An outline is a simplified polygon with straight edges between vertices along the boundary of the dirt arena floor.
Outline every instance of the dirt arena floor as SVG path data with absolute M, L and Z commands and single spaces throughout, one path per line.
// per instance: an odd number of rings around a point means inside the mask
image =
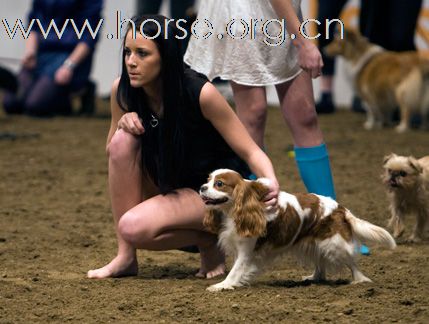
M 310 274 L 311 270 L 302 268 L 292 259 L 287 257 L 256 280 L 253 286 L 215 294 L 206 292 L 205 288 L 219 280 L 205 280 L 193 278 L 199 264 L 199 256 L 178 251 L 158 252 L 139 251 L 140 271 L 138 277 L 106 280 L 89 280 L 85 278 L 86 270 L 104 265 L 115 255 L 116 247 L 107 189 L 107 166 L 104 146 L 109 124 L 107 103 L 102 102 L 95 118 L 56 118 L 46 120 L 0 116 L 0 323 L 77 323 L 204 322 L 211 323 L 257 322 L 318 323 L 327 322 L 350 323 L 429 323 L 429 240 L 419 244 L 407 244 L 403 238 L 394 252 L 374 247 L 370 257 L 360 256 L 361 270 L 375 282 L 370 284 L 349 285 L 350 274 L 346 271 L 332 275 L 326 284 L 312 284 L 301 281 L 301 276 Z M 383 227 L 389 216 L 387 200 L 380 178 L 382 157 L 391 152 L 421 156 L 429 153 L 429 133 L 415 130 L 400 136 L 391 129 L 369 132 L 363 130 L 364 115 L 342 111 L 330 116 L 322 116 L 320 120 L 329 148 L 339 201 L 359 216 Z M 287 153 L 292 143 L 278 110 L 273 108 L 269 112 L 267 146 L 283 189 L 294 192 L 303 190 L 294 161 Z M 408 219 L 406 236 L 410 233 L 414 220 Z

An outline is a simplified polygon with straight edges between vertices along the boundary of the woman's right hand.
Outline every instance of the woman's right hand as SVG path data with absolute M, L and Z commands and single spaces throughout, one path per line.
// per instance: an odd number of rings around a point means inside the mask
M 118 124 L 118 129 L 122 129 L 125 131 L 134 135 L 142 135 L 145 131 L 145 130 L 141 121 L 139 118 L 137 113 L 133 112 L 128 112 L 130 113 L 126 113 L 119 119 Z
M 295 43 L 298 50 L 298 57 L 300 66 L 304 71 L 308 72 L 313 79 L 317 78 L 322 75 L 323 60 L 321 54 L 316 45 L 309 40 L 305 39 Z

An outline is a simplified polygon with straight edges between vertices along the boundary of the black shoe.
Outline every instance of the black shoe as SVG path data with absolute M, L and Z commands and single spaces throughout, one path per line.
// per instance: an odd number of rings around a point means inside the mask
M 352 105 L 352 110 L 353 112 L 362 113 L 366 113 L 366 111 L 363 107 L 362 102 L 359 97 L 354 96 L 353 98 Z
M 78 113 L 79 115 L 83 115 L 90 116 L 94 115 L 96 108 L 95 99 L 95 95 L 96 87 L 95 83 L 89 80 L 88 80 L 87 84 L 81 97 L 81 108 Z
M 0 88 L 2 88 L 10 92 L 15 93 L 17 92 L 18 88 L 18 83 L 16 77 L 9 71 L 1 67 L 0 68 Z
M 61 107 L 57 112 L 58 115 L 61 116 L 71 116 L 72 114 L 72 107 L 70 102 L 68 105 L 66 104 Z
M 335 111 L 335 107 L 332 99 L 332 95 L 331 93 L 323 92 L 320 99 L 316 104 L 316 112 L 319 114 L 327 114 L 334 113 Z
M 410 127 L 413 128 L 418 128 L 422 126 L 422 122 L 423 122 L 422 116 L 418 113 L 412 113 L 410 119 Z M 401 118 L 400 108 L 398 107 L 396 107 L 391 115 L 391 121 L 395 123 L 396 123 L 400 122 Z
M 422 115 L 418 113 L 415 113 L 411 115 L 410 122 L 411 128 L 417 128 L 415 129 L 422 127 L 423 119 Z

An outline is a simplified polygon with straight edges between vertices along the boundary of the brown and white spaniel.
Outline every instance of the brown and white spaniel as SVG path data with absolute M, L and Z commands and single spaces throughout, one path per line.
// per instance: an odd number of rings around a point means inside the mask
M 203 223 L 211 232 L 218 233 L 220 246 L 226 253 L 234 256 L 234 265 L 225 280 L 208 288 L 209 291 L 217 291 L 246 285 L 261 269 L 279 254 L 290 251 L 295 253 L 302 261 L 315 267 L 314 274 L 303 279 L 317 281 L 324 280 L 327 267 L 336 269 L 345 265 L 352 271 L 353 283 L 370 282 L 371 280 L 362 274 L 357 267 L 354 256 L 360 243 L 380 243 L 392 249 L 396 247 L 395 241 L 387 231 L 366 221 L 357 218 L 348 210 L 330 198 L 313 194 L 291 194 L 281 191 L 278 198 L 278 209 L 268 211 L 262 199 L 267 192 L 268 179 L 261 178 L 255 181 L 244 180 L 237 172 L 222 168 L 211 173 L 207 183 L 200 188 L 200 194 L 208 209 Z

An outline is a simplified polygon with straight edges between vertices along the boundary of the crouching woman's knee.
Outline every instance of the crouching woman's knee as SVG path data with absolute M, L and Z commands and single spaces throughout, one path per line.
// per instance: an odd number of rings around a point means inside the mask
M 129 161 L 136 158 L 138 156 L 140 149 L 139 141 L 138 137 L 125 131 L 119 128 L 112 137 L 106 149 L 108 157 L 112 162 Z
M 118 226 L 118 233 L 127 243 L 136 248 L 149 248 L 149 246 L 153 236 L 148 228 L 151 226 L 145 226 L 141 224 L 143 218 L 136 216 L 131 210 L 123 215 L 119 221 Z
M 137 229 L 136 222 L 136 218 L 132 212 L 126 212 L 120 219 L 118 223 L 118 231 L 121 237 L 128 243 L 135 247 L 139 241 L 139 239 L 142 233 L 140 233 Z

